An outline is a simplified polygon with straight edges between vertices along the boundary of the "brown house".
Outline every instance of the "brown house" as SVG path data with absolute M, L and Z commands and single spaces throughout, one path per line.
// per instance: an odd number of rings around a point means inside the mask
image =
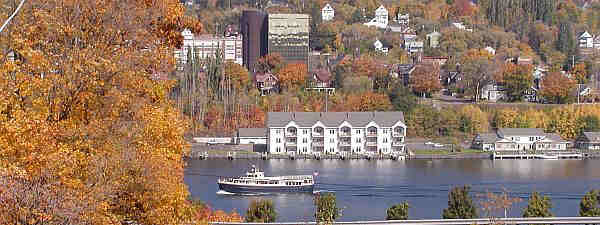
M 256 73 L 254 77 L 254 81 L 257 88 L 260 92 L 262 96 L 268 95 L 273 91 L 278 91 L 278 78 L 271 73 Z

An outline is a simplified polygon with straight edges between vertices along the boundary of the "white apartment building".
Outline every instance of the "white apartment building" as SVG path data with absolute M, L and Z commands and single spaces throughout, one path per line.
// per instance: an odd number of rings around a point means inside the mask
M 175 50 L 175 56 L 179 65 L 187 63 L 187 55 L 190 48 L 193 54 L 201 59 L 212 57 L 214 57 L 216 52 L 220 50 L 224 59 L 227 60 L 231 60 L 236 63 L 241 65 L 243 64 L 242 47 L 242 35 L 231 35 L 222 37 L 218 37 L 211 35 L 205 35 L 195 36 L 190 30 L 186 29 L 181 33 L 184 38 L 183 43 L 183 48 Z
M 406 126 L 402 112 L 268 112 L 267 117 L 267 135 L 268 151 L 272 154 L 309 154 L 318 153 L 325 154 L 352 153 L 356 154 L 371 153 L 388 154 L 394 152 L 404 152 L 404 141 L 406 134 Z
M 335 12 L 333 8 L 330 4 L 326 4 L 322 9 L 322 21 L 329 21 L 333 19 L 334 17 Z

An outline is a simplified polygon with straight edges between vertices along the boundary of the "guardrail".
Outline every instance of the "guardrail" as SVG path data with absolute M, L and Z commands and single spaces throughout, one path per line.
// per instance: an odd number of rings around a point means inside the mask
M 332 224 L 347 225 L 377 224 L 400 225 L 457 225 L 488 224 L 600 224 L 600 217 L 548 217 L 544 218 L 538 217 L 532 217 L 530 218 L 499 218 L 491 219 L 487 218 L 483 219 L 442 219 L 420 220 L 399 220 L 377 221 L 365 221 L 343 222 L 335 222 Z M 317 224 L 314 222 L 294 222 L 272 223 L 240 223 L 218 222 L 211 222 L 208 224 L 217 225 L 263 225 L 267 224 L 272 225 L 310 225 Z

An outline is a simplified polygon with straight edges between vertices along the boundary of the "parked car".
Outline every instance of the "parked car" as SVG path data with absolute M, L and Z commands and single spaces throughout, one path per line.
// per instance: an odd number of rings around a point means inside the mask
M 444 147 L 444 145 L 439 143 L 436 143 L 432 145 L 435 147 Z
M 430 141 L 423 144 L 428 145 L 434 145 L 437 144 Z

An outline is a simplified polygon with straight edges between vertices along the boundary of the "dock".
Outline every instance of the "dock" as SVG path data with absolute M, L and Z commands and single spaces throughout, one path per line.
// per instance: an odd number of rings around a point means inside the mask
M 545 153 L 520 153 L 510 152 L 506 153 L 502 152 L 494 152 L 492 155 L 492 159 L 500 159 L 498 160 L 507 159 L 582 159 L 585 155 L 581 153 L 575 152 L 567 152 Z

